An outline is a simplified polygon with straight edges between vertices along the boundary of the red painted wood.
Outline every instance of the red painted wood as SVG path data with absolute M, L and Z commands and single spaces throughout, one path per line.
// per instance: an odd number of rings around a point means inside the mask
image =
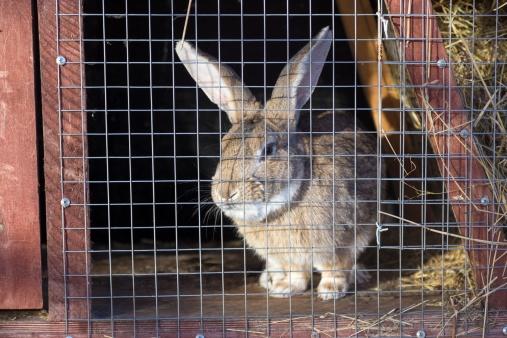
M 86 200 L 86 185 L 84 181 L 86 170 L 86 145 L 84 113 L 85 103 L 84 93 L 80 90 L 82 75 L 80 36 L 80 17 L 76 15 L 72 16 L 57 16 L 55 6 L 58 2 L 58 13 L 79 14 L 79 1 L 67 0 L 37 0 L 38 12 L 41 75 L 42 89 L 41 87 L 44 138 L 46 210 L 48 266 L 48 298 L 49 316 L 51 320 L 66 319 L 87 319 L 89 312 L 86 298 L 90 296 L 87 279 L 89 257 L 87 253 L 89 234 L 86 228 L 87 211 L 83 205 Z M 57 66 L 55 60 L 58 55 L 64 55 L 68 62 L 65 66 Z M 71 206 L 63 210 L 60 204 L 62 197 L 71 199 Z M 61 161 L 61 156 L 75 156 L 80 159 Z M 79 89 L 64 89 L 58 87 L 58 80 L 62 85 L 76 87 Z M 77 134 L 76 136 L 60 136 L 61 132 Z M 79 183 L 62 183 L 62 179 L 76 181 Z M 60 41 L 57 45 L 57 37 L 65 41 Z M 67 276 L 77 274 L 81 276 Z M 63 233 L 62 226 L 66 229 Z
M 446 313 L 443 323 L 441 313 L 438 311 L 433 313 L 424 313 L 420 312 L 403 314 L 403 325 L 400 329 L 400 316 L 393 316 L 391 320 L 383 320 L 380 325 L 372 325 L 371 329 L 366 329 L 368 323 L 374 324 L 377 319 L 377 315 L 359 316 L 357 329 L 352 320 L 339 315 L 334 316 L 330 313 L 324 318 L 311 318 L 311 316 L 294 316 L 291 322 L 287 319 L 272 319 L 268 322 L 264 319 L 253 320 L 235 319 L 226 319 L 225 324 L 222 320 L 210 319 L 204 319 L 202 328 L 199 319 L 184 319 L 178 320 L 162 319 L 157 322 L 152 320 L 137 320 L 134 327 L 133 321 L 115 321 L 114 336 L 119 337 L 155 337 L 158 332 L 158 337 L 185 337 L 194 338 L 198 333 L 202 333 L 206 337 L 267 337 L 269 332 L 269 337 L 290 337 L 292 332 L 292 337 L 310 337 L 313 327 L 322 337 L 342 337 L 368 337 L 375 336 L 390 337 L 415 337 L 418 330 L 424 328 L 427 337 L 460 337 L 482 336 L 482 315 L 459 317 L 455 320 L 450 318 L 451 313 Z M 0 322 L 0 334 L 1 338 L 38 337 L 62 337 L 66 334 L 64 322 L 51 322 L 40 320 Z M 67 324 L 68 331 L 73 332 L 72 337 L 93 337 L 101 338 L 113 336 L 111 322 L 102 320 L 91 322 L 89 327 L 87 322 L 71 322 Z M 502 329 L 507 319 L 507 313 L 489 312 L 490 323 L 485 330 L 485 337 L 502 337 Z M 247 336 L 246 330 L 250 331 Z
M 37 163 L 36 140 L 36 123 L 32 23 L 32 5 L 30 0 L 0 1 L 0 309 L 33 309 L 42 307 L 41 254 Z
M 430 142 L 435 153 L 439 155 L 438 163 L 442 176 L 449 179 L 447 187 L 448 195 L 455 218 L 460 225 L 460 233 L 473 239 L 494 241 L 507 243 L 500 227 L 493 227 L 496 209 L 492 203 L 481 205 L 481 198 L 486 197 L 492 202 L 494 201 L 489 182 L 479 161 L 479 154 L 472 136 L 464 139 L 458 135 L 462 129 L 467 129 L 471 135 L 470 111 L 464 108 L 460 93 L 450 67 L 440 68 L 435 63 L 441 59 L 450 62 L 429 0 L 385 0 L 392 20 L 400 38 L 400 51 L 407 64 L 407 69 L 418 96 L 420 106 L 426 109 L 427 117 L 426 124 Z M 507 309 L 507 245 L 489 245 L 467 240 L 466 247 L 478 286 L 482 288 L 487 286 L 490 290 L 499 289 L 484 301 L 490 307 Z
M 57 109 L 58 105 L 57 88 L 57 76 L 55 59 L 56 51 L 55 1 L 47 0 L 37 1 L 39 33 L 42 112 L 43 118 L 44 152 L 44 163 L 46 210 L 47 238 L 48 292 L 48 307 L 50 319 L 64 319 L 63 266 L 61 227 L 61 211 L 59 200 L 61 198 L 60 185 L 58 121 Z

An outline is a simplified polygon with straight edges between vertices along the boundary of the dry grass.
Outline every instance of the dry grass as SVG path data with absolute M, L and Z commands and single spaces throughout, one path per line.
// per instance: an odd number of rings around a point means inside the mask
M 497 5 L 502 3 L 495 0 L 474 1 L 470 0 L 453 0 L 451 8 L 448 0 L 433 0 L 435 13 L 439 14 L 438 19 L 441 31 L 444 38 L 447 51 L 453 63 L 453 69 L 457 82 L 462 88 L 464 103 L 467 108 L 473 108 L 472 119 L 472 126 L 481 157 L 481 162 L 491 182 L 496 200 L 500 205 L 496 212 L 503 216 L 496 218 L 496 225 L 504 221 L 507 208 L 507 74 L 504 64 L 507 60 L 507 6 Z
M 405 288 L 419 288 L 422 286 L 429 291 L 443 290 L 444 293 L 448 293 L 446 296 L 450 297 L 465 290 L 465 284 L 468 289 L 475 289 L 475 284 L 472 277 L 472 272 L 470 266 L 466 263 L 466 254 L 463 247 L 448 251 L 442 255 L 437 255 L 430 258 L 419 271 L 407 276 L 401 278 L 401 285 Z

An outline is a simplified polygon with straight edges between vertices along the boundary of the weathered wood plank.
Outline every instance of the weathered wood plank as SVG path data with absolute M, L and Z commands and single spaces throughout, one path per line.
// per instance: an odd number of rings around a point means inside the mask
M 44 145 L 44 165 L 46 208 L 47 242 L 48 288 L 48 306 L 51 319 L 64 319 L 63 266 L 61 220 L 61 210 L 59 201 L 61 197 L 60 185 L 59 136 L 59 121 L 57 111 L 58 104 L 57 87 L 57 66 L 55 62 L 56 48 L 55 1 L 47 0 L 38 0 L 38 18 L 39 30 L 41 86 Z
M 134 321 L 120 321 L 116 323 L 113 336 L 124 337 L 153 337 L 157 335 L 161 337 L 189 337 L 194 338 L 199 332 L 208 337 L 243 337 L 247 336 L 258 337 L 270 336 L 275 337 L 288 337 L 291 332 L 293 337 L 309 337 L 313 331 L 320 332 L 321 337 L 333 336 L 346 337 L 353 336 L 366 337 L 379 335 L 385 337 L 415 337 L 418 330 L 424 329 L 427 337 L 481 336 L 483 323 L 481 316 L 477 316 L 473 318 L 459 318 L 446 323 L 445 329 L 442 329 L 442 314 L 437 312 L 424 314 L 420 312 L 403 314 L 402 323 L 397 316 L 389 317 L 378 325 L 367 326 L 375 323 L 378 318 L 374 314 L 358 317 L 357 327 L 352 319 L 345 318 L 339 315 L 335 316 L 331 313 L 323 317 L 299 316 L 288 319 L 273 318 L 269 322 L 264 318 L 246 320 L 238 318 L 229 318 L 224 321 L 215 319 L 204 319 L 202 328 L 200 320 L 196 319 L 162 319 L 158 321 L 137 319 L 134 326 Z M 4 338 L 35 337 L 61 337 L 65 335 L 66 322 L 51 322 L 39 320 L 21 321 L 0 322 L 0 336 Z M 93 321 L 90 326 L 85 322 L 71 322 L 67 324 L 68 331 L 72 331 L 75 338 L 82 337 L 93 337 L 102 338 L 113 335 L 109 321 Z M 502 337 L 502 329 L 507 319 L 507 314 L 492 312 L 488 314 L 490 320 L 485 331 L 486 337 Z
M 41 252 L 37 156 L 36 115 L 34 77 L 32 18 L 32 2 L 28 0 L 0 1 L 0 309 L 33 309 L 42 307 Z
M 506 242 L 501 228 L 494 226 L 495 213 L 494 200 L 489 181 L 480 163 L 477 147 L 473 137 L 463 138 L 459 134 L 464 128 L 470 136 L 472 132 L 470 117 L 470 111 L 465 109 L 455 80 L 449 67 L 439 68 L 436 61 L 443 60 L 449 65 L 449 58 L 445 50 L 442 38 L 429 0 L 415 0 L 409 1 L 387 0 L 386 4 L 392 21 L 399 35 L 399 48 L 404 57 L 412 83 L 415 87 L 420 106 L 425 109 L 427 133 L 434 152 L 439 155 L 438 163 L 442 176 L 448 180 L 447 188 L 449 200 L 455 217 L 460 226 L 461 234 L 475 240 L 484 240 Z M 490 290 L 502 287 L 486 299 L 485 303 L 494 308 L 507 308 L 507 270 L 507 247 L 485 244 L 467 240 L 466 247 L 478 286 Z M 480 202 L 488 199 L 489 203 Z
M 40 55 L 41 72 L 44 139 L 48 261 L 48 294 L 49 316 L 51 320 L 64 319 L 87 319 L 89 312 L 86 298 L 90 296 L 87 283 L 88 260 L 88 231 L 74 231 L 72 227 L 86 228 L 87 210 L 83 205 L 87 198 L 87 191 L 85 179 L 86 167 L 86 143 L 85 132 L 86 122 L 84 118 L 85 97 L 84 90 L 79 89 L 82 85 L 82 50 L 79 42 L 61 42 L 57 37 L 78 39 L 81 35 L 80 18 L 64 19 L 56 14 L 55 3 L 59 4 L 58 13 L 79 14 L 80 1 L 64 0 L 56 2 L 52 0 L 38 0 Z M 55 61 L 56 57 L 61 54 L 66 58 L 68 63 L 63 66 L 58 66 Z M 71 202 L 70 208 L 62 208 L 60 202 L 63 197 L 69 198 Z M 61 156 L 77 156 L 82 160 L 63 160 Z M 60 82 L 78 89 L 63 89 L 58 87 Z M 78 273 L 84 276 L 79 278 L 64 276 L 71 273 Z M 71 178 L 79 183 L 65 183 L 61 178 Z M 77 136 L 62 136 L 61 132 L 71 132 Z M 66 251 L 78 249 L 81 253 L 70 253 Z

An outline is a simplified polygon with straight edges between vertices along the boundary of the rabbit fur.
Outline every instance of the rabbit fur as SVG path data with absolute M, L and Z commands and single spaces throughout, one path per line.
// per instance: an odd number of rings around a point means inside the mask
M 176 53 L 192 77 L 211 100 L 227 113 L 232 126 L 221 142 L 221 158 L 212 181 L 212 199 L 225 215 L 232 219 L 249 246 L 266 261 L 266 267 L 260 278 L 260 283 L 272 296 L 285 297 L 307 290 L 313 269 L 322 274 L 317 290 L 320 298 L 326 300 L 344 296 L 351 282 L 362 275 L 354 273 L 354 264 L 375 233 L 377 185 L 376 133 L 356 133 L 362 130 L 359 122 L 354 120 L 354 114 L 349 112 L 311 113 L 311 133 L 307 122 L 298 123 L 301 110 L 310 97 L 319 78 L 333 39 L 332 33 L 327 26 L 295 55 L 282 71 L 272 92 L 271 98 L 263 107 L 232 69 L 186 42 L 178 41 Z

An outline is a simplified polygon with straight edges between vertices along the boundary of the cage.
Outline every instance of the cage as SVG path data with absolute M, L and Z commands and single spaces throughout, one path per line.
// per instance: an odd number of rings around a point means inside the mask
M 49 317 L 66 336 L 156 337 L 331 336 L 499 336 L 507 323 L 507 298 L 505 208 L 506 159 L 505 28 L 507 6 L 500 1 L 440 0 L 264 1 L 38 0 L 41 65 L 47 228 Z

